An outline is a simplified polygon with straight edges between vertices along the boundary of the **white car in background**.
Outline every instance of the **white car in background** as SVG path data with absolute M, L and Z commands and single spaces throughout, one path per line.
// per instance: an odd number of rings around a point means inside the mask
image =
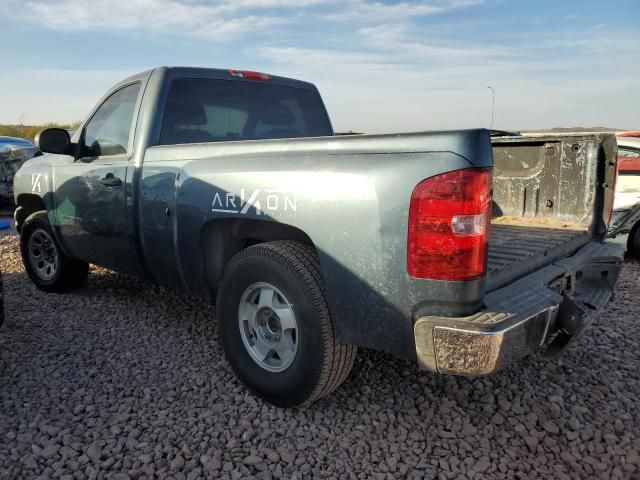
M 640 132 L 626 132 L 617 134 L 618 152 L 618 164 L 619 170 L 617 181 L 613 215 L 609 235 L 612 238 L 627 236 L 627 253 L 636 258 L 640 258 Z

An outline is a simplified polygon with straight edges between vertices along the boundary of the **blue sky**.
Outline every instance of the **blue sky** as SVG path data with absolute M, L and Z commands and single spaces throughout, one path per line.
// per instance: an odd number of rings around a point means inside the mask
M 2 60 L 0 75 L 0 123 L 18 123 L 21 115 L 26 115 L 25 123 L 81 120 L 108 87 L 127 75 L 159 65 L 179 65 L 253 69 L 315 82 L 323 95 L 336 130 L 390 132 L 489 126 L 491 109 L 490 84 L 495 90 L 495 127 L 507 129 L 549 128 L 559 126 L 605 126 L 640 130 L 640 0 L 578 1 L 437 0 L 417 1 L 321 0 L 227 0 L 216 1 L 178 0 L 0 0 Z

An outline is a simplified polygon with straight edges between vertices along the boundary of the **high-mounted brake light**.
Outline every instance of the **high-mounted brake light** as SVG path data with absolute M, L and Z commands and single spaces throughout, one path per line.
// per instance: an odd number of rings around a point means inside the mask
M 236 70 L 232 69 L 228 71 L 230 75 L 238 78 L 243 78 L 251 80 L 268 81 L 272 80 L 272 76 L 268 74 L 264 73 L 246 70 Z
M 416 186 L 412 194 L 409 215 L 408 242 L 408 272 L 412 277 L 428 279 L 457 281 L 474 279 L 482 277 L 486 270 L 488 243 L 488 228 L 490 220 L 492 195 L 491 184 L 491 170 L 484 168 L 469 168 L 438 175 L 424 180 Z

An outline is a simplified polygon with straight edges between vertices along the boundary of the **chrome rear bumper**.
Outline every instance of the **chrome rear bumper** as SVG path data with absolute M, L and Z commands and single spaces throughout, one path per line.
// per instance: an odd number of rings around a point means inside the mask
M 414 326 L 417 357 L 422 368 L 442 373 L 477 376 L 490 374 L 511 363 L 545 346 L 545 356 L 554 357 L 561 353 L 593 320 L 610 299 L 623 262 L 624 249 L 621 245 L 610 243 L 599 244 L 594 242 L 587 245 L 571 257 L 556 262 L 486 296 L 484 310 L 468 317 L 457 318 L 428 316 L 419 318 Z

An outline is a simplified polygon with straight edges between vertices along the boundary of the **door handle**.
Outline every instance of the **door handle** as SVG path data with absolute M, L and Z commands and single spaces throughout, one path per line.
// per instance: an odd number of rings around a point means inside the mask
M 100 183 L 105 186 L 108 187 L 117 187 L 122 186 L 123 182 L 120 178 L 116 177 L 111 173 L 107 173 L 104 178 L 100 179 Z

